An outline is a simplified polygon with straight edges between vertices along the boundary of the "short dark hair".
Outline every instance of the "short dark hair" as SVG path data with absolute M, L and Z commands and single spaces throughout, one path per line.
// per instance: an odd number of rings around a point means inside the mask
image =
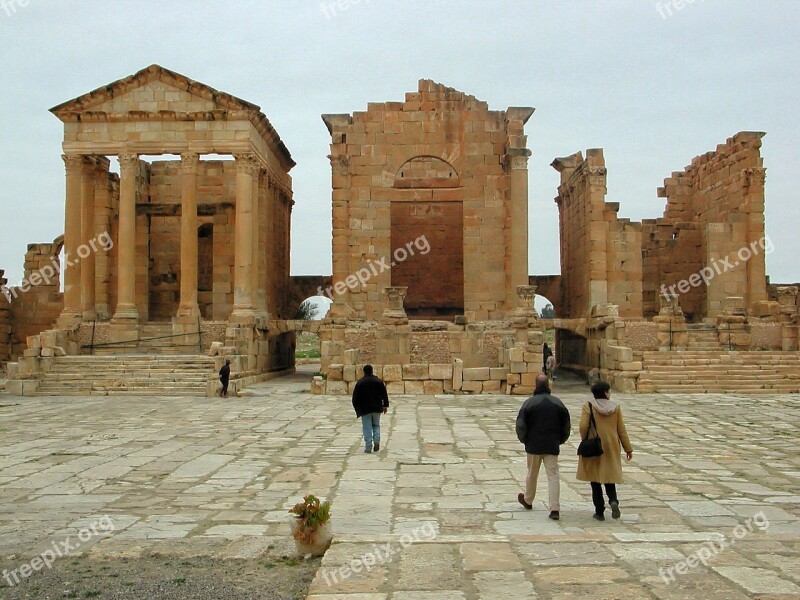
M 605 398 L 607 392 L 611 389 L 610 385 L 606 382 L 600 382 L 596 383 L 592 385 L 591 390 L 594 398 L 598 399 Z
M 372 365 L 368 364 L 363 366 L 363 371 L 365 375 L 372 375 L 373 373 L 373 369 Z

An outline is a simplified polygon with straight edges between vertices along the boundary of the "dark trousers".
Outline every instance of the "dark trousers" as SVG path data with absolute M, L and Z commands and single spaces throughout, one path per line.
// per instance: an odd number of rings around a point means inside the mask
M 222 389 L 220 393 L 221 396 L 226 396 L 228 392 L 229 379 L 221 379 Z
M 617 493 L 615 484 L 603 484 L 596 482 L 591 482 L 592 496 L 593 503 L 597 514 L 602 514 L 605 509 L 604 496 L 603 498 L 602 486 L 605 485 L 606 494 L 607 494 L 609 502 L 613 502 L 617 501 Z

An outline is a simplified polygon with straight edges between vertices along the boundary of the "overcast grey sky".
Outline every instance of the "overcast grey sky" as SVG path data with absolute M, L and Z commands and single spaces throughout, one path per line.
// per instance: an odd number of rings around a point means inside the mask
M 61 155 L 62 125 L 47 109 L 155 63 L 261 106 L 298 163 L 292 172 L 295 196 L 292 242 L 292 274 L 331 274 L 331 250 L 329 136 L 319 115 L 364 110 L 368 102 L 401 101 L 421 77 L 433 79 L 487 101 L 492 110 L 531 105 L 537 109 L 526 127 L 530 149 L 530 273 L 559 273 L 557 212 L 554 202 L 559 175 L 549 166 L 554 157 L 603 146 L 608 168 L 608 201 L 621 202 L 620 216 L 637 220 L 661 216 L 665 203 L 655 195 L 664 178 L 740 130 L 767 131 L 762 151 L 767 169 L 766 228 L 776 250 L 766 258 L 772 282 L 798 281 L 798 105 L 800 94 L 800 3 L 796 0 L 607 0 L 602 1 L 476 0 L 287 0 L 219 2 L 195 0 L 0 0 L 0 225 L 0 265 L 12 284 L 19 283 L 27 243 L 51 241 L 63 232 L 64 170 Z

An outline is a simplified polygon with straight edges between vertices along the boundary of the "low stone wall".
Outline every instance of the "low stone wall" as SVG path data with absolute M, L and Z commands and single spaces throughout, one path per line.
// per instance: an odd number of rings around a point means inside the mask
M 389 395 L 407 394 L 480 393 L 506 393 L 508 372 L 504 367 L 464 368 L 461 361 L 457 360 L 451 364 L 413 364 L 373 365 L 375 375 L 382 379 L 386 384 Z M 351 394 L 357 381 L 363 374 L 357 365 L 333 364 L 329 367 L 325 389 L 320 389 L 317 393 L 340 394 Z

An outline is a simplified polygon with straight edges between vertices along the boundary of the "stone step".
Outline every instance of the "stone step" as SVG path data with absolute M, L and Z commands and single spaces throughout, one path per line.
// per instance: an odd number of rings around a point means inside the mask
M 215 359 L 202 355 L 177 355 L 166 357 L 139 353 L 135 354 L 107 356 L 71 356 L 59 357 L 54 360 L 50 370 L 41 377 L 37 394 L 42 395 L 142 395 L 168 395 L 205 396 L 208 382 L 216 379 Z

